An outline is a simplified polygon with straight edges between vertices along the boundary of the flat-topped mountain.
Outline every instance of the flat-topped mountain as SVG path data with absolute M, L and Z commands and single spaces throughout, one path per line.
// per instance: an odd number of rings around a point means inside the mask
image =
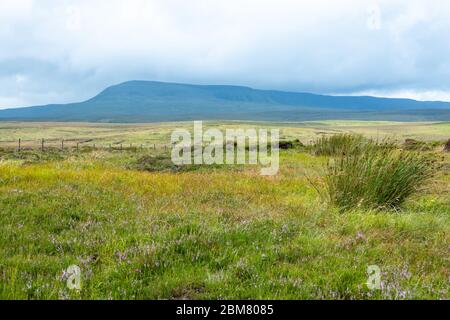
M 431 120 L 446 121 L 450 120 L 450 102 L 441 102 L 419 101 L 408 99 L 379 98 L 366 96 L 332 96 L 307 93 L 278 91 L 274 90 L 260 90 L 242 86 L 220 85 L 199 85 L 170 83 L 151 81 L 130 81 L 108 87 L 96 96 L 84 102 L 38 106 L 0 110 L 0 120 L 53 121 L 129 122 L 175 121 L 201 119 L 292 121 L 335 119 L 419 121 Z

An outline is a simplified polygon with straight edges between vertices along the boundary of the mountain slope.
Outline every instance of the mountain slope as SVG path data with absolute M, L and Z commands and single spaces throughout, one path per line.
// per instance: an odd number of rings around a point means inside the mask
M 127 122 L 142 122 L 205 119 L 268 120 L 298 121 L 303 120 L 336 119 L 384 120 L 412 121 L 417 120 L 450 120 L 450 103 L 442 102 L 425 102 L 406 99 L 392 99 L 386 98 L 343 96 L 331 96 L 269 90 L 258 90 L 241 86 L 180 84 L 149 81 L 130 81 L 109 87 L 93 98 L 83 102 L 57 105 L 50 105 L 0 110 L 0 120 L 61 121 Z

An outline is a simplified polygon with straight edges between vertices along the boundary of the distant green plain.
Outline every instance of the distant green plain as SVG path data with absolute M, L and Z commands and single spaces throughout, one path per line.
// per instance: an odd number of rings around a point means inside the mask
M 193 121 L 180 122 L 130 124 L 69 123 L 61 122 L 44 123 L 40 122 L 0 122 L 0 147 L 7 145 L 14 146 L 20 138 L 25 145 L 39 146 L 40 140 L 44 139 L 50 143 L 57 143 L 63 139 L 69 144 L 93 139 L 87 143 L 106 146 L 110 144 L 143 144 L 149 146 L 153 144 L 170 144 L 170 134 L 174 128 L 185 128 L 192 131 Z M 401 141 L 407 138 L 411 138 L 429 141 L 444 141 L 450 137 L 450 122 L 400 122 L 378 121 L 353 121 L 340 120 L 334 121 L 283 122 L 217 121 L 207 121 L 203 122 L 205 128 L 216 127 L 220 129 L 229 128 L 279 128 L 283 139 L 299 139 L 305 144 L 323 134 L 347 133 L 357 133 L 376 138 L 382 138 L 387 137 Z

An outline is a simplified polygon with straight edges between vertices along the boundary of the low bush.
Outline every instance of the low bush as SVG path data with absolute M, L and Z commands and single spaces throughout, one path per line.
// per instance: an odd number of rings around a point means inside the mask
M 282 149 L 292 149 L 304 147 L 303 143 L 298 139 L 294 139 L 296 140 L 283 140 L 279 141 L 279 148 Z

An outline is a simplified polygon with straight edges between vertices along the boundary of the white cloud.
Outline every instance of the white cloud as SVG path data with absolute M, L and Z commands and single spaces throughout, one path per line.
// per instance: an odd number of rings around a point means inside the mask
M 22 105 L 81 100 L 90 97 L 109 84 L 134 79 L 142 79 L 202 83 L 228 83 L 248 85 L 256 87 L 328 93 L 376 91 L 387 93 L 441 92 L 443 98 L 450 89 L 450 44 L 447 40 L 450 36 L 450 3 L 445 0 L 367 0 L 318 1 L 274 0 L 190 0 L 92 0 L 88 1 L 14 0 L 1 0 L 0 8 L 0 106 L 20 101 Z M 9 82 L 19 73 L 26 81 Z
M 351 92 L 345 94 L 341 93 L 337 95 L 369 96 L 382 97 L 393 98 L 398 98 L 398 97 L 417 100 L 422 101 L 450 101 L 450 91 L 428 90 L 364 90 L 366 91 Z

